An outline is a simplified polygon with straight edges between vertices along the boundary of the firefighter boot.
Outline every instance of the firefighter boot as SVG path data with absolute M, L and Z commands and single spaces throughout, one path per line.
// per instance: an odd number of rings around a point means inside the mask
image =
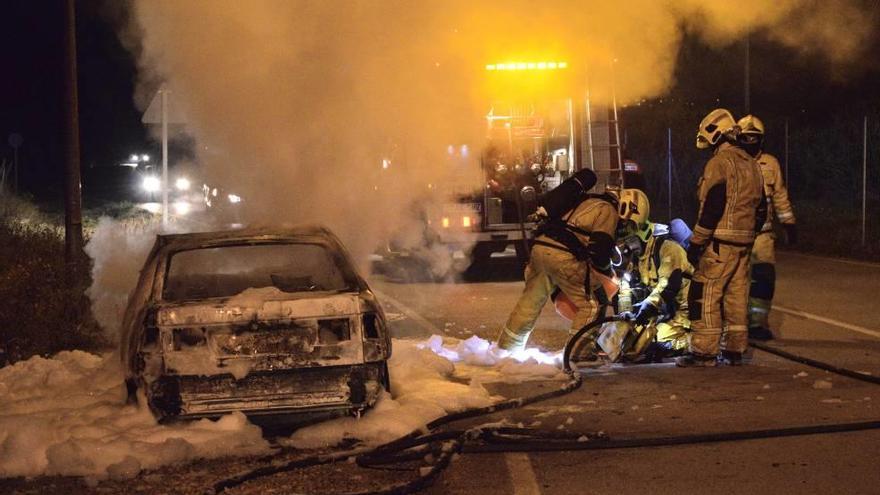
M 718 363 L 723 365 L 736 366 L 741 366 L 743 363 L 743 354 L 739 352 L 732 351 L 722 350 L 720 355 L 718 359 Z
M 708 356 L 692 353 L 688 353 L 675 359 L 675 363 L 677 367 L 712 367 L 716 366 L 716 356 Z

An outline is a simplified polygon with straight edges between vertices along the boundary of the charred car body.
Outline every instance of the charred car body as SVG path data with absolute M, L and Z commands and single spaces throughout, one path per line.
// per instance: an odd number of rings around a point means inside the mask
M 381 307 L 336 236 L 322 226 L 284 229 L 250 230 L 158 236 L 129 301 L 124 321 L 121 349 L 130 395 L 141 389 L 151 410 L 159 419 L 211 417 L 238 410 L 250 415 L 292 415 L 304 419 L 360 410 L 373 405 L 383 387 L 389 389 L 387 362 L 392 350 Z

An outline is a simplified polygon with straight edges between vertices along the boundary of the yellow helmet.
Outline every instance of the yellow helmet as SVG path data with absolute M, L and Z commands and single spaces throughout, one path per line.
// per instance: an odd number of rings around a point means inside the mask
M 751 134 L 763 136 L 765 132 L 765 128 L 763 122 L 755 116 L 750 114 L 740 119 L 737 123 L 741 130 L 741 134 Z
M 634 223 L 636 227 L 637 233 L 642 240 L 646 240 L 651 231 L 653 230 L 649 220 L 650 208 L 650 204 L 647 195 L 642 191 L 638 189 L 625 189 L 620 192 L 619 203 L 619 216 L 625 222 L 630 221 Z
M 696 141 L 696 147 L 699 149 L 705 149 L 718 144 L 722 136 L 733 129 L 737 122 L 728 110 L 719 108 L 712 111 L 703 118 L 699 126 Z

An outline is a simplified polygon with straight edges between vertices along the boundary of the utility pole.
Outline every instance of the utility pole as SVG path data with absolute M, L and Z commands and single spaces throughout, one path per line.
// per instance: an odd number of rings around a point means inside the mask
M 161 104 L 161 122 L 162 144 L 162 226 L 167 228 L 169 212 L 168 197 L 169 192 L 168 175 L 168 120 L 167 89 L 164 88 L 160 90 Z
M 746 33 L 745 42 L 745 52 L 744 75 L 744 106 L 745 114 L 750 114 L 750 42 L 750 37 L 748 33 Z
M 867 114 L 863 121 L 863 156 L 862 179 L 862 193 L 861 216 L 861 244 L 864 248 L 866 244 L 866 193 L 867 171 L 867 151 L 868 119 Z
M 68 283 L 77 284 L 81 273 L 80 268 L 83 255 L 83 241 L 81 199 L 80 154 L 78 107 L 77 64 L 75 0 L 65 0 L 66 41 L 65 52 L 65 82 L 64 105 L 66 113 L 64 137 L 65 151 L 65 260 L 70 278 Z

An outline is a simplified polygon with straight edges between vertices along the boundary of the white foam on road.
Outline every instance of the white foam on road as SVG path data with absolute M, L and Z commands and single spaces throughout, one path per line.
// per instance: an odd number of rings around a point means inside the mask
M 126 404 L 126 392 L 119 358 L 114 355 L 99 356 L 79 351 L 65 351 L 51 358 L 37 357 L 0 369 L 0 477 L 51 475 L 71 475 L 95 478 L 132 478 L 143 470 L 203 458 L 252 455 L 271 451 L 260 430 L 239 413 L 228 415 L 217 421 L 204 420 L 159 426 L 146 407 Z M 389 363 L 393 396 L 385 393 L 374 408 L 359 418 L 345 417 L 301 429 L 283 443 L 302 448 L 335 446 L 347 438 L 371 445 L 387 442 L 421 428 L 440 416 L 467 408 L 486 406 L 504 398 L 490 395 L 482 384 L 491 381 L 513 382 L 564 376 L 552 363 L 558 358 L 532 350 L 522 362 L 511 357 L 500 357 L 492 344 L 476 337 L 462 340 L 434 336 L 426 340 L 394 340 L 394 354 Z
M 435 335 L 425 340 L 394 340 L 393 355 L 389 361 L 392 395 L 383 395 L 373 409 L 368 411 L 360 418 L 341 418 L 300 429 L 289 438 L 279 443 L 299 448 L 320 448 L 334 446 L 346 440 L 358 440 L 368 445 L 376 445 L 390 441 L 407 434 L 446 414 L 468 408 L 486 406 L 505 398 L 490 395 L 482 384 L 494 381 L 513 383 L 537 379 L 545 380 L 566 377 L 559 368 L 546 362 L 556 362 L 557 357 L 531 350 L 528 358 L 521 361 L 513 357 L 501 357 L 496 348 L 487 341 L 476 337 L 462 340 Z
M 220 457 L 234 453 L 241 455 L 269 452 L 269 445 L 262 437 L 260 429 L 249 423 L 240 412 L 215 421 L 203 420 L 171 426 L 159 425 L 146 408 L 126 404 L 126 393 L 120 363 L 115 355 L 99 356 L 79 351 L 65 351 L 49 359 L 35 357 L 0 370 L 0 477 L 31 476 L 47 474 L 126 478 L 136 476 L 141 470 L 198 458 Z

